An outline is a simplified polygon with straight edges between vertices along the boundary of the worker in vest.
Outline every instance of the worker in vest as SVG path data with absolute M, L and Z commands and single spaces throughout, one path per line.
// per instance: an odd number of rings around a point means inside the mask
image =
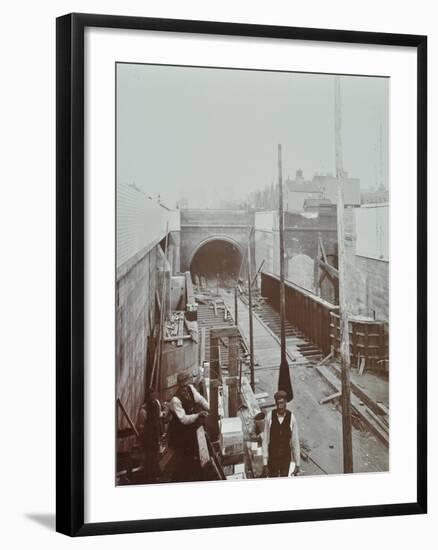
M 196 389 L 192 383 L 193 376 L 187 372 L 183 372 L 178 374 L 177 378 L 178 386 L 177 392 L 171 400 L 169 407 L 172 413 L 172 418 L 169 428 L 169 444 L 175 449 L 177 456 L 177 464 L 175 470 L 174 481 L 191 481 L 200 480 L 201 473 L 199 462 L 199 453 L 197 441 L 196 431 L 200 424 L 202 418 L 208 414 L 209 408 L 208 403 Z
M 295 416 L 287 407 L 287 393 L 281 390 L 276 392 L 274 396 L 276 407 L 266 415 L 263 439 L 263 451 L 264 473 L 270 477 L 287 477 L 289 473 L 291 462 L 295 462 L 295 467 L 290 475 L 298 475 L 300 472 L 300 447 L 297 422 Z

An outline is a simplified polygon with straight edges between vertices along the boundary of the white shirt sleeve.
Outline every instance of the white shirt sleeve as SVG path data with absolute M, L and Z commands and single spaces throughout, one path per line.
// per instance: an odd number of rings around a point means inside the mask
M 272 413 L 273 412 L 269 411 L 266 416 L 265 419 L 264 431 L 262 439 L 262 447 L 263 463 L 265 467 L 268 463 L 268 454 L 269 442 L 271 423 L 272 417 Z
M 209 405 L 207 401 L 196 389 L 193 385 L 190 385 L 195 403 L 200 405 L 204 410 L 209 411 Z
M 292 459 L 295 463 L 298 468 L 300 465 L 300 447 L 298 427 L 296 419 L 293 413 L 291 413 L 291 439 Z
M 179 398 L 175 396 L 171 399 L 169 406 L 172 412 L 179 420 L 183 425 L 189 425 L 195 422 L 198 417 L 197 413 L 188 415 L 185 411 Z

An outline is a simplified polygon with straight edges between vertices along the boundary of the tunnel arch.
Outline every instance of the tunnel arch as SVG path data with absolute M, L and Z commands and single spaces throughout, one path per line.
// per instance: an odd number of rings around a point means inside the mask
M 207 238 L 198 243 L 190 255 L 189 267 L 192 277 L 196 274 L 208 277 L 215 277 L 218 272 L 225 286 L 227 281 L 236 280 L 240 271 L 240 267 L 244 252 L 241 244 L 231 237 L 224 235 L 215 235 Z

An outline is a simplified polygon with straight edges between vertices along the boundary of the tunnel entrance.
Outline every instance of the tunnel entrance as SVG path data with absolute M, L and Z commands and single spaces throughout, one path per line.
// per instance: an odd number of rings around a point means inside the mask
M 190 267 L 191 274 L 193 279 L 196 275 L 205 277 L 207 281 L 216 283 L 218 282 L 223 287 L 231 287 L 235 285 L 239 274 L 242 257 L 239 247 L 231 242 L 223 239 L 213 239 L 200 246 L 193 257 Z

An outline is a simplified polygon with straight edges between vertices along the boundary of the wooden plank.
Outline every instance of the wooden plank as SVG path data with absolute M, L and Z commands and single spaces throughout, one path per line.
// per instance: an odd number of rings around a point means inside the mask
M 335 267 L 330 264 L 326 263 L 322 260 L 318 258 L 318 263 L 327 273 L 330 277 L 335 278 L 339 278 L 339 273 L 337 269 Z
M 205 361 L 205 353 L 206 333 L 206 328 L 202 326 L 201 330 L 200 349 L 200 361 L 201 367 Z
M 211 459 L 211 464 L 215 473 L 217 477 L 217 479 L 224 480 L 226 479 L 226 477 L 221 464 L 218 459 L 215 451 L 214 444 L 212 443 L 210 438 L 208 434 L 206 434 L 206 439 Z
M 376 422 L 366 410 L 370 410 L 363 403 L 353 392 L 351 395 L 351 409 L 358 415 L 369 430 L 374 435 L 387 447 L 389 447 L 389 440 L 387 431 L 382 428 L 381 424 Z M 340 391 L 341 384 L 335 374 L 331 373 L 329 369 L 325 366 L 316 366 L 316 370 L 326 381 L 336 392 Z
M 227 341 L 223 339 L 223 338 L 222 336 L 219 340 L 221 344 L 224 348 L 228 349 L 228 345 Z
M 218 339 L 217 342 L 218 350 L 217 348 L 218 358 L 218 368 L 219 378 L 221 378 L 221 370 L 223 365 L 222 358 L 222 349 L 220 345 L 220 341 Z
M 265 259 L 263 259 L 260 264 L 258 269 L 257 270 L 255 275 L 252 280 L 251 285 L 251 287 L 253 287 L 257 279 L 257 277 L 261 270 L 265 262 Z
M 319 366 L 324 365 L 327 361 L 333 357 L 333 351 L 332 351 L 324 358 L 319 362 L 317 366 Z
M 269 396 L 268 392 L 260 392 L 255 394 L 255 398 L 258 400 L 267 398 Z
M 210 338 L 216 338 L 218 339 L 231 337 L 235 337 L 239 336 L 239 331 L 237 327 L 235 326 L 213 326 L 210 330 Z
M 209 451 L 206 439 L 205 431 L 203 426 L 199 426 L 196 431 L 197 443 L 198 441 L 199 458 L 201 467 L 204 468 L 211 460 Z
M 196 274 L 195 277 L 195 284 L 197 293 L 200 293 L 201 291 L 201 287 L 199 275 Z
M 331 401 L 340 397 L 342 392 L 338 391 L 334 393 L 321 399 L 319 402 L 320 405 L 327 403 Z
M 182 341 L 185 340 L 192 339 L 192 336 L 190 335 L 182 335 L 180 336 L 179 335 L 175 336 L 167 337 L 163 338 L 164 343 L 165 342 L 171 342 L 176 341 L 177 343 L 181 341 L 181 345 L 180 343 L 176 345 L 180 346 L 184 343 Z
M 178 327 L 177 342 L 177 346 L 180 347 L 183 345 L 183 339 L 184 333 L 183 335 L 184 329 L 184 318 L 180 316 L 180 317 L 178 320 Z M 189 335 L 189 338 L 191 338 L 191 335 Z
M 122 412 L 131 428 L 134 433 L 139 440 L 140 436 L 134 423 L 130 417 L 123 404 L 120 399 L 121 398 L 117 398 L 117 403 Z
M 261 412 L 261 409 L 248 380 L 246 377 L 242 377 L 241 384 L 241 397 L 249 412 L 251 417 L 253 418 Z
M 198 325 L 197 321 L 188 321 L 186 317 L 184 319 L 184 323 L 188 332 L 195 343 L 198 343 Z
M 208 432 L 213 441 L 218 441 L 219 437 L 219 416 L 218 385 L 220 377 L 219 350 L 219 340 L 211 332 L 210 337 L 210 374 L 209 395 L 210 413 L 207 418 Z
M 237 386 L 238 376 L 239 343 L 237 336 L 233 336 L 228 339 L 229 347 L 228 367 L 229 369 L 229 381 L 235 381 L 235 383 L 230 386 L 228 394 L 228 404 L 229 416 L 233 417 L 237 416 L 238 406 L 238 390 Z
M 387 408 L 385 413 L 380 408 L 378 403 L 365 391 L 353 380 L 351 380 L 351 388 L 354 394 L 371 409 L 376 415 L 386 414 L 390 413 Z M 336 375 L 337 375 L 339 379 L 341 375 L 339 365 L 335 363 L 331 365 L 334 370 Z
M 163 262 L 164 267 L 163 271 L 170 271 L 170 264 L 167 257 L 166 258 L 166 253 L 162 250 L 161 246 L 157 246 L 156 248 L 158 251 L 160 255 Z M 168 230 L 167 228 L 166 239 L 166 244 L 165 248 L 167 249 L 168 234 Z
M 376 405 L 384 415 L 388 415 L 389 417 L 389 409 L 380 401 L 376 401 Z
M 156 289 L 155 294 L 157 302 L 158 308 L 161 314 L 161 301 L 159 296 L 158 289 Z
M 193 286 L 190 271 L 186 271 L 185 273 L 186 289 L 186 301 L 187 305 L 193 305 L 196 303 L 194 295 Z
M 320 250 L 323 257 L 323 261 L 327 264 L 328 264 L 328 262 L 326 254 L 325 249 L 321 236 L 320 232 L 318 235 L 318 237 Z
M 385 424 L 382 421 L 376 414 L 374 414 L 372 410 L 366 407 L 365 410 L 364 408 L 366 414 L 372 418 L 374 422 L 375 422 L 387 433 L 389 433 L 389 427 Z

